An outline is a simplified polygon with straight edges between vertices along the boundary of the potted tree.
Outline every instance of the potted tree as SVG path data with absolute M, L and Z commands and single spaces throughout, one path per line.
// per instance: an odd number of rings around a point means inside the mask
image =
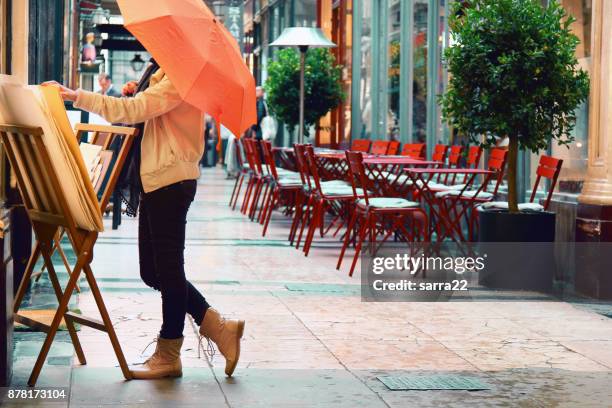
M 519 212 L 517 196 L 517 161 L 519 149 L 537 153 L 547 148 L 552 141 L 564 146 L 574 141 L 571 133 L 576 121 L 575 110 L 589 96 L 589 77 L 579 66 L 574 52 L 580 40 L 572 33 L 570 26 L 574 20 L 556 0 L 551 0 L 547 7 L 539 0 L 467 0 L 456 4 L 450 23 L 454 44 L 445 51 L 445 60 L 451 77 L 447 91 L 441 98 L 442 112 L 451 125 L 485 147 L 494 146 L 499 138 L 507 137 L 509 141 L 507 169 L 508 195 L 508 210 L 480 210 L 480 227 L 479 242 L 517 242 L 554 241 L 555 229 L 554 214 L 546 212 Z M 506 281 L 503 277 L 491 286 L 511 286 L 517 284 Z
M 341 67 L 336 64 L 333 54 L 328 49 L 320 48 L 308 49 L 305 64 L 305 82 L 304 115 L 305 135 L 308 128 L 316 124 L 320 118 L 343 102 L 345 96 L 340 82 L 342 72 Z M 276 60 L 271 62 L 268 67 L 268 75 L 265 85 L 268 105 L 273 115 L 291 129 L 295 129 L 299 123 L 299 95 L 300 73 L 300 58 L 298 53 L 293 47 L 278 51 Z

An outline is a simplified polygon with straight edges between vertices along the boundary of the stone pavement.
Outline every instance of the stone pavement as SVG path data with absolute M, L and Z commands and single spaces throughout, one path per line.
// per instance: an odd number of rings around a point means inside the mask
M 186 274 L 220 312 L 247 320 L 241 359 L 233 379 L 224 377 L 222 357 L 198 358 L 197 329 L 188 317 L 183 350 L 184 375 L 182 379 L 154 381 L 124 381 L 106 335 L 85 327 L 79 333 L 89 364 L 80 367 L 72 357 L 72 349 L 65 331 L 60 333 L 40 377 L 39 386 L 69 387 L 69 399 L 63 402 L 27 404 L 21 406 L 101 406 L 296 407 L 419 407 L 442 406 L 598 407 L 612 406 L 612 319 L 564 302 L 363 303 L 359 296 L 359 270 L 352 279 L 334 268 L 339 245 L 332 237 L 316 242 L 308 258 L 287 244 L 288 220 L 275 212 L 267 238 L 261 238 L 261 227 L 227 206 L 234 180 L 226 180 L 219 169 L 204 170 L 187 225 Z M 125 218 L 119 230 L 103 232 L 96 247 L 93 266 L 128 362 L 141 361 L 154 350 L 152 345 L 142 354 L 160 327 L 161 307 L 159 294 L 145 286 L 139 279 L 137 253 L 137 221 Z M 376 376 L 417 374 L 458 374 L 479 378 L 492 389 L 485 391 L 389 391 Z M 41 333 L 17 333 L 14 386 L 24 386 L 43 338 Z M 95 303 L 83 279 L 83 291 L 75 305 L 85 314 L 95 315 Z

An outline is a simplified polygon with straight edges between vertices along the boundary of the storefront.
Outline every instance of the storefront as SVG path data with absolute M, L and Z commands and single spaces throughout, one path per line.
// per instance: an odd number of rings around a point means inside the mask
M 402 143 L 423 142 L 427 144 L 428 156 L 436 143 L 452 144 L 463 142 L 441 119 L 438 97 L 444 92 L 448 77 L 443 62 L 443 55 L 451 40 L 448 27 L 448 19 L 453 0 L 318 0 L 318 25 L 339 46 L 334 51 L 338 61 L 343 67 L 343 82 L 347 98 L 345 104 L 323 119 L 318 143 L 336 146 L 349 144 L 351 139 L 359 138 L 397 140 Z M 563 159 L 564 163 L 555 198 L 560 201 L 575 204 L 586 176 L 589 144 L 589 107 L 586 103 L 577 113 L 578 120 L 574 131 L 575 141 L 568 147 L 551 145 L 546 153 Z M 591 72 L 591 24 L 593 12 L 592 0 L 563 0 L 562 4 L 577 19 L 572 28 L 581 41 L 577 54 L 580 65 Z M 524 197 L 529 197 L 539 156 L 526 153 L 522 158 L 521 186 Z M 538 188 L 544 193 L 547 187 L 543 185 Z
M 441 61 L 441 54 L 448 43 L 447 16 L 449 5 L 447 0 L 423 0 L 411 1 L 389 0 L 339 1 L 319 0 L 320 25 L 339 46 L 336 52 L 339 61 L 345 68 L 344 82 L 350 108 L 334 115 L 342 122 L 341 128 L 330 143 L 346 143 L 350 138 L 393 139 L 405 143 L 416 141 L 428 142 L 430 147 L 439 142 L 449 142 L 449 131 L 442 125 L 435 97 L 444 90 L 445 76 Z

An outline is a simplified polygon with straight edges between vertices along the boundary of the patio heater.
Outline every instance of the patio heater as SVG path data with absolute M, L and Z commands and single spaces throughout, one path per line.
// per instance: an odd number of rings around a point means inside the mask
M 333 48 L 337 45 L 328 40 L 319 28 L 303 27 L 290 27 L 285 29 L 275 41 L 270 44 L 270 46 L 281 47 L 297 47 L 300 52 L 300 92 L 299 115 L 299 125 L 298 142 L 303 144 L 304 140 L 304 81 L 305 59 L 308 48 Z

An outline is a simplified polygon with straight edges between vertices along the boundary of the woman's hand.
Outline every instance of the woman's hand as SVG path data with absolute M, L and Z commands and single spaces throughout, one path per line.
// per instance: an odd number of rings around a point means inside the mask
M 77 92 L 63 85 L 58 83 L 57 81 L 47 81 L 40 84 L 43 86 L 55 86 L 59 88 L 60 92 L 60 96 L 61 96 L 63 100 L 72 101 L 72 102 L 76 101 L 77 97 Z

